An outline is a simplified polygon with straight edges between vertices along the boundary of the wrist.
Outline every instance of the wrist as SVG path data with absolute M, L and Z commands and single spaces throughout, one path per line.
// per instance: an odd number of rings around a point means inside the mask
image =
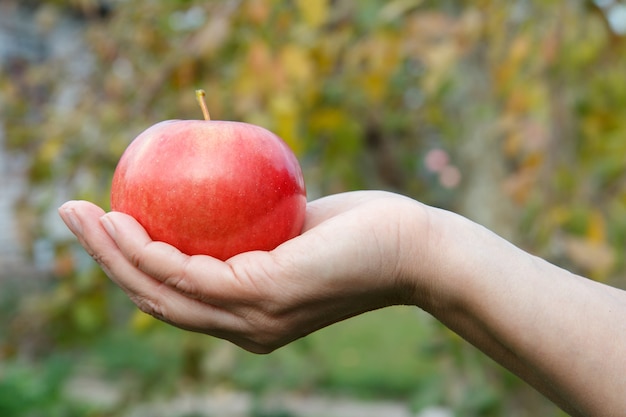
M 415 200 L 409 200 L 411 204 L 400 207 L 404 209 L 396 212 L 401 214 L 396 216 L 398 231 L 398 235 L 396 252 L 397 256 L 397 267 L 395 277 L 397 290 L 403 304 L 414 305 L 429 312 L 442 303 L 447 303 L 444 291 L 446 270 L 448 266 L 445 253 L 451 246 L 446 242 L 452 236 L 454 227 L 451 223 L 456 215 L 452 213 L 426 205 Z
M 459 311 L 471 296 L 470 280 L 481 276 L 480 266 L 493 261 L 494 254 L 489 253 L 489 246 L 499 244 L 493 240 L 498 237 L 485 228 L 458 214 L 445 210 L 425 205 L 425 221 L 421 228 L 421 236 L 413 234 L 413 239 L 423 243 L 413 246 L 414 253 L 409 261 L 409 268 L 414 290 L 411 303 L 436 316 L 441 312 Z M 414 238 L 420 236 L 419 240 Z

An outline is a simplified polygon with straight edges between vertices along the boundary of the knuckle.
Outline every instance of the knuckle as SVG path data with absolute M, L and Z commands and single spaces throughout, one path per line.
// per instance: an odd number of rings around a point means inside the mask
M 111 271 L 109 267 L 109 261 L 106 256 L 103 255 L 99 253 L 93 252 L 89 251 L 91 252 L 88 252 L 91 257 L 99 266 L 105 273 L 107 276 L 111 277 L 112 275 Z
M 175 273 L 163 278 L 163 283 L 181 293 L 189 295 L 196 295 L 196 289 L 191 278 L 190 269 L 190 258 L 185 258 L 182 267 Z
M 167 321 L 163 306 L 150 299 L 146 297 L 140 296 L 135 296 L 131 298 L 135 304 L 142 312 L 154 317 L 162 321 Z
M 159 281 L 168 287 L 173 289 L 178 292 L 186 295 L 195 296 L 197 291 L 197 287 L 194 275 L 192 257 L 188 256 L 181 256 L 181 253 L 177 250 L 160 242 L 149 242 L 139 250 L 128 254 L 130 262 L 138 269 L 146 273 Z
M 142 269 L 143 266 L 145 261 L 144 260 L 144 250 L 140 250 L 138 251 L 134 251 L 130 253 L 128 253 L 127 257 L 129 261 L 135 268 Z

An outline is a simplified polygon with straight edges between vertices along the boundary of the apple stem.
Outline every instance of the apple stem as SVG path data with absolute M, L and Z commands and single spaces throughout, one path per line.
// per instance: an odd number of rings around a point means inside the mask
M 209 112 L 206 103 L 205 98 L 206 94 L 204 90 L 203 89 L 199 89 L 197 90 L 196 91 L 196 97 L 199 104 L 201 108 L 204 118 L 204 120 L 209 121 L 211 120 Z

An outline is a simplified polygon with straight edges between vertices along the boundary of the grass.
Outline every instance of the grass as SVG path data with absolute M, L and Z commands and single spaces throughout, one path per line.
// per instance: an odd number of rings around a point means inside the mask
M 394 307 L 368 313 L 326 328 L 267 355 L 253 355 L 224 341 L 175 329 L 151 319 L 140 318 L 142 325 L 112 328 L 85 343 L 80 349 L 59 350 L 35 363 L 23 363 L 17 360 L 5 361 L 0 367 L 0 415 L 17 417 L 46 414 L 48 410 L 57 410 L 62 415 L 80 415 L 86 408 L 93 415 L 117 417 L 134 404 L 182 394 L 200 394 L 223 388 L 249 392 L 259 397 L 284 392 L 323 394 L 364 399 L 395 399 L 411 405 L 416 411 L 427 406 L 442 405 L 454 409 L 462 416 L 494 416 L 510 414 L 510 407 L 522 398 L 525 404 L 532 404 L 527 415 L 555 416 L 555 409 L 509 374 L 503 371 L 418 309 L 407 307 Z M 84 374 L 101 380 L 120 391 L 122 400 L 112 408 L 104 410 L 88 404 L 77 404 L 62 388 Z

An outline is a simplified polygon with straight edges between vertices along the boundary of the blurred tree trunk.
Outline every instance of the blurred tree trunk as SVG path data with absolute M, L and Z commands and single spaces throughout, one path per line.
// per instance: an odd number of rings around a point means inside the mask
M 461 127 L 462 136 L 459 141 L 458 157 L 462 172 L 464 185 L 459 197 L 459 212 L 508 239 L 512 239 L 515 234 L 515 223 L 516 210 L 502 185 L 507 175 L 504 157 L 501 147 L 501 134 L 498 121 L 501 117 L 493 90 L 493 85 L 484 55 L 479 48 L 463 65 L 464 80 L 459 89 L 458 122 Z

